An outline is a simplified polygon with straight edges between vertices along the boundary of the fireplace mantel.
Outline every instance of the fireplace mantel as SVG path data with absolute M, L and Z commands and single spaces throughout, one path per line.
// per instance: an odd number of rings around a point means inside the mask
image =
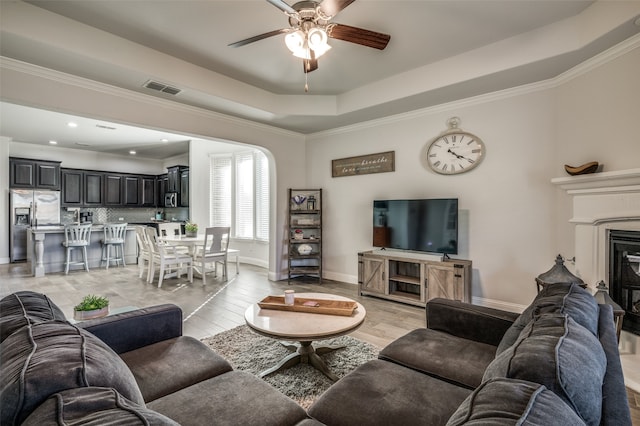
M 640 192 L 640 168 L 626 170 L 596 173 L 576 176 L 554 178 L 550 181 L 561 188 L 566 190 L 568 194 L 588 194 L 612 192 Z

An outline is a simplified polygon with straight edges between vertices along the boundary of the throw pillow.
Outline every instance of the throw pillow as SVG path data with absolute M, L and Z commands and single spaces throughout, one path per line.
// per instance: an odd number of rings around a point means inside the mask
M 0 345 L 2 360 L 0 367 L 0 405 L 2 409 L 0 413 L 0 424 L 7 425 L 20 424 L 32 411 L 52 394 L 70 388 L 94 386 L 112 387 L 129 399 L 144 406 L 144 401 L 133 375 L 124 362 L 102 341 L 88 332 L 65 322 L 56 321 L 26 325 L 8 337 Z
M 0 342 L 4 341 L 6 337 L 22 327 L 26 325 L 51 320 L 66 320 L 65 315 L 46 295 L 29 291 L 19 291 L 3 298 L 0 302 Z
M 482 382 L 498 377 L 520 379 L 542 384 L 555 393 L 579 414 L 588 425 L 599 425 L 602 408 L 602 386 L 607 364 L 604 350 L 596 337 L 566 314 L 542 314 L 527 325 L 516 342 L 497 357 L 487 368 Z
M 598 314 L 599 310 L 597 302 L 590 292 L 576 284 L 561 283 L 546 286 L 516 320 L 504 335 L 497 349 L 497 355 L 514 343 L 527 324 L 536 316 L 545 313 L 563 313 L 568 315 L 581 325 L 591 332 L 594 336 L 598 336 Z
M 555 394 L 541 384 L 520 380 L 497 378 L 483 383 L 463 402 L 447 422 L 446 426 L 477 425 L 566 425 L 576 426 L 585 424 L 573 410 Z

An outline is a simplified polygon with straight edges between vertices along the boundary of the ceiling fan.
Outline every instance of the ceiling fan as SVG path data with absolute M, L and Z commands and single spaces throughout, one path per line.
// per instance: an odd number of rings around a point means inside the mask
M 305 74 L 318 69 L 318 58 L 332 47 L 327 44 L 327 38 L 337 39 L 381 50 L 385 49 L 390 39 L 390 35 L 355 27 L 331 22 L 334 16 L 356 0 L 336 0 L 300 1 L 290 6 L 283 0 L 266 0 L 288 15 L 290 27 L 276 30 L 258 35 L 230 44 L 231 47 L 240 47 L 263 39 L 281 34 L 286 34 L 285 43 L 294 55 L 303 59 L 303 67 Z

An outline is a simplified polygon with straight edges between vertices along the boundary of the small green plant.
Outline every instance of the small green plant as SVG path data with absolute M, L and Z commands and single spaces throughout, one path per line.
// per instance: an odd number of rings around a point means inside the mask
M 109 305 L 109 300 L 105 297 L 98 296 L 92 295 L 86 295 L 79 304 L 74 307 L 74 310 L 79 311 L 88 311 L 102 309 Z
M 198 225 L 194 223 L 188 222 L 185 225 L 185 231 L 191 233 L 197 233 L 198 229 Z

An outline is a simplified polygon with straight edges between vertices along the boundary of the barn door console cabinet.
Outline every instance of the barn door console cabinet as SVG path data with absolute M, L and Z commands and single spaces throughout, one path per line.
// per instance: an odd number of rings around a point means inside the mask
M 368 295 L 424 307 L 429 300 L 438 297 L 467 302 L 471 302 L 471 272 L 472 262 L 468 260 L 448 259 L 441 261 L 433 260 L 418 253 L 409 253 L 394 251 L 376 250 L 358 253 L 358 283 L 360 295 Z

